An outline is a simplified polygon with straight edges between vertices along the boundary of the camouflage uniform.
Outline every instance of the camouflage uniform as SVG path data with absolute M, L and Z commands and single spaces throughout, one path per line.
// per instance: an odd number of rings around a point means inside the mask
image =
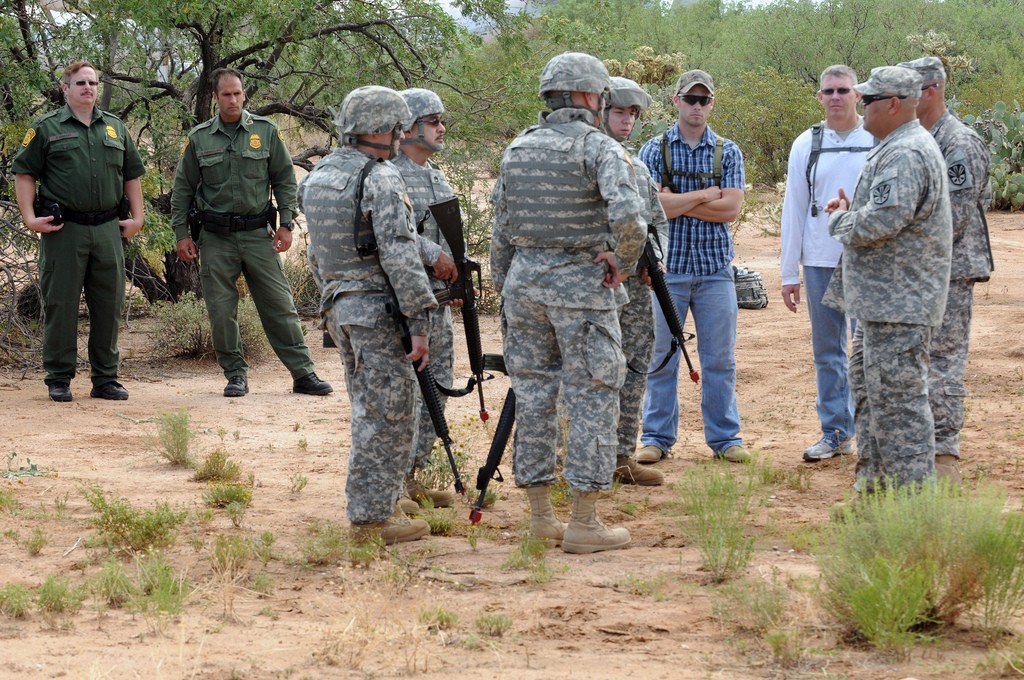
M 647 371 L 653 355 L 655 334 L 654 315 L 654 296 L 638 275 L 630 277 L 623 285 L 629 299 L 620 309 L 619 316 L 622 338 L 622 347 L 628 369 L 623 386 L 619 393 L 618 456 L 632 456 L 636 447 L 637 438 L 642 422 L 643 401 L 647 383 Z M 657 187 L 641 162 L 633 156 L 633 165 L 640 170 L 637 174 L 637 181 L 641 195 L 646 195 L 646 203 L 643 215 L 649 226 L 656 234 L 655 252 L 659 253 L 668 243 L 668 222 L 658 196 Z
M 618 394 L 626 374 L 617 310 L 619 303 L 615 291 L 604 287 L 605 266 L 593 260 L 599 252 L 614 250 L 620 272 L 632 274 L 647 230 L 630 158 L 621 146 L 592 126 L 593 114 L 585 109 L 566 107 L 541 115 L 542 123 L 526 130 L 506 149 L 492 199 L 496 211 L 490 258 L 494 285 L 503 298 L 504 354 L 517 397 L 514 473 L 518 487 L 544 486 L 554 483 L 556 454 L 561 437 L 555 411 L 560 391 L 568 416 L 568 439 L 564 476 L 574 491 L 593 492 L 610 488 L 615 461 Z
M 984 213 L 991 199 L 989 178 L 990 158 L 986 143 L 947 109 L 929 129 L 946 159 L 953 222 L 953 241 L 950 283 L 942 324 L 933 335 L 930 346 L 929 398 L 935 423 L 936 454 L 960 455 L 960 433 L 964 421 L 965 374 L 968 352 L 974 283 L 988 280 L 994 267 Z M 925 81 L 945 81 L 946 75 L 941 60 L 936 57 L 925 57 L 901 65 L 917 70 Z
M 455 195 L 443 172 L 428 163 L 425 168 L 404 155 L 399 155 L 394 163 L 404 178 L 407 193 L 413 208 L 413 215 L 419 234 L 419 243 L 422 262 L 425 266 L 430 266 L 438 260 L 438 255 L 442 250 L 450 255 L 450 249 L 444 241 L 436 221 L 428 208 L 430 204 L 449 199 Z M 444 387 L 451 387 L 454 377 L 454 338 L 452 316 L 449 306 L 442 306 L 430 311 L 430 370 L 435 380 Z M 417 393 L 417 420 L 413 449 L 415 467 L 422 469 L 426 464 L 436 438 L 436 434 L 427 408 L 421 395 Z M 430 274 L 429 279 L 433 290 L 444 290 L 445 283 Z M 440 393 L 442 408 L 448 398 Z
M 406 472 L 410 469 L 417 384 L 412 365 L 405 357 L 399 327 L 392 313 L 395 298 L 412 335 L 428 335 L 428 309 L 437 306 L 421 262 L 412 211 L 400 172 L 388 161 L 375 161 L 363 184 L 362 215 L 372 214 L 372 229 L 360 229 L 359 243 L 375 238 L 378 254 L 362 258 L 356 251 L 357 237 L 353 234 L 359 176 L 372 157 L 351 146 L 344 146 L 322 160 L 303 181 L 299 191 L 300 208 L 305 212 L 311 241 L 308 256 L 322 295 L 321 311 L 345 366 L 347 390 L 352 404 L 352 438 L 346 486 L 348 519 L 355 525 L 386 521 L 392 514 Z M 357 89 L 368 103 L 398 93 L 379 87 Z M 347 114 L 344 102 L 339 117 L 339 127 Z
M 850 382 L 855 404 L 855 429 L 858 447 L 858 486 L 870 491 L 884 477 L 901 486 L 934 476 L 934 441 L 933 422 L 928 400 L 928 344 L 934 327 L 941 322 L 948 287 L 952 232 L 946 167 L 937 145 L 916 119 L 897 127 L 868 154 L 849 210 L 834 212 L 829 222 L 829 233 L 844 245 L 843 255 L 823 302 L 858 319 L 850 363 Z M 864 94 L 891 93 L 916 98 L 920 91 L 920 75 L 901 67 L 874 68 L 870 79 L 856 88 Z

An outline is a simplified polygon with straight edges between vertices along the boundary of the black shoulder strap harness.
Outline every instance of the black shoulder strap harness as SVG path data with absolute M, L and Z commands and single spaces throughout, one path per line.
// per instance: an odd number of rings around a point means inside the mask
M 660 145 L 663 162 L 661 186 L 670 188 L 676 191 L 671 177 L 683 177 L 708 182 L 708 186 L 721 186 L 722 174 L 722 163 L 724 143 L 724 138 L 720 135 L 716 138 L 713 160 L 713 171 L 709 173 L 694 173 L 677 170 L 673 170 L 671 156 L 668 145 L 667 133 L 663 133 L 660 139 Z
M 819 210 L 815 195 L 814 185 L 816 174 L 816 167 L 821 153 L 844 152 L 858 153 L 870 151 L 875 146 L 861 147 L 834 147 L 822 148 L 823 131 L 824 125 L 819 122 L 811 127 L 812 137 L 812 144 L 806 170 L 806 180 L 808 186 L 812 217 L 817 217 Z
M 368 175 L 372 170 L 375 163 L 382 162 L 380 158 L 371 158 L 363 167 L 359 176 L 355 202 L 355 210 L 353 222 L 353 234 L 357 253 L 362 257 L 368 257 L 377 253 L 378 245 L 372 227 L 372 215 L 364 216 L 361 206 L 364 190 L 364 183 Z M 360 239 L 361 231 L 368 231 L 370 236 L 365 240 Z

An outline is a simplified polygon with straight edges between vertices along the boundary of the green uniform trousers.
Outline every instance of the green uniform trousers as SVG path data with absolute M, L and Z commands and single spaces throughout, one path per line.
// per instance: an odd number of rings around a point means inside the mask
M 118 333 L 125 288 L 124 255 L 118 221 L 114 219 L 100 225 L 88 226 L 66 221 L 62 229 L 41 235 L 39 266 L 45 316 L 42 361 L 46 372 L 45 383 L 70 382 L 76 374 L 78 322 L 79 306 L 83 289 L 89 313 L 88 355 L 93 386 L 97 386 L 116 380 L 119 366 Z
M 237 317 L 238 294 L 237 281 L 240 275 L 244 275 L 271 347 L 296 380 L 314 371 L 314 364 L 305 340 L 290 287 L 285 276 L 281 257 L 273 250 L 272 240 L 264 228 L 247 231 L 239 231 L 224 235 L 214 234 L 205 230 L 200 234 L 201 276 L 204 297 L 211 323 L 212 339 L 219 364 L 227 378 L 246 375 L 248 366 L 245 360 Z

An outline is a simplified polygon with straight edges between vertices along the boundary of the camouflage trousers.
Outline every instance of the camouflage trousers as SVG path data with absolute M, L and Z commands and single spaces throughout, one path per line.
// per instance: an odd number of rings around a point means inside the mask
M 454 340 L 452 316 L 449 307 L 445 306 L 430 311 L 429 364 L 432 375 L 437 383 L 447 388 L 452 387 L 454 376 Z M 435 430 L 421 392 L 416 390 L 416 418 L 413 448 L 413 469 L 421 469 L 425 467 L 436 440 Z M 442 409 L 447 399 L 444 394 L 440 394 Z
M 654 349 L 654 323 L 652 293 L 637 275 L 629 278 L 624 285 L 630 301 L 621 307 L 619 313 L 622 341 L 622 349 L 628 368 L 622 388 L 619 393 L 619 416 L 617 432 L 617 455 L 630 456 L 634 453 L 642 419 L 643 404 L 647 381 L 647 372 Z
M 964 384 L 964 377 L 967 363 L 969 339 L 972 314 L 974 282 L 964 281 L 951 281 L 942 323 L 933 335 L 929 347 L 930 366 L 929 371 L 929 398 L 935 426 L 935 449 L 937 453 L 960 455 L 960 434 L 964 420 L 964 399 L 967 393 Z
M 379 297 L 353 296 L 338 299 L 326 315 L 327 328 L 338 346 L 345 369 L 346 386 L 351 404 L 351 443 L 346 484 L 347 518 L 354 524 L 385 521 L 391 516 L 402 488 L 405 474 L 411 469 L 415 397 L 418 387 L 411 363 L 406 360 L 395 320 L 384 312 L 384 299 Z M 363 306 L 363 314 L 353 313 L 359 305 Z
M 563 437 L 557 414 L 560 394 L 567 419 L 564 477 L 573 489 L 584 492 L 610 489 L 615 465 L 618 394 L 626 374 L 617 310 L 574 309 L 506 299 L 503 310 L 504 356 L 517 399 L 513 470 L 517 486 L 525 487 L 549 485 L 555 482 L 556 457 Z
M 859 319 L 854 336 L 850 361 L 849 378 L 855 406 L 854 421 L 858 449 L 857 488 L 871 492 L 880 484 L 890 483 L 901 486 L 930 479 L 934 476 L 934 426 L 928 398 L 928 345 L 932 331 L 931 326 L 863 321 Z

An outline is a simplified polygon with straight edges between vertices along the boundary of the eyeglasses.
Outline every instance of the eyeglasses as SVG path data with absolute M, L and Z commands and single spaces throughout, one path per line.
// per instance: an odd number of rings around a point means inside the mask
M 931 83 L 926 85 L 922 85 L 921 90 L 922 92 L 929 89 L 937 88 L 939 84 L 938 82 L 934 82 L 936 83 Z
M 90 80 L 84 80 L 80 80 L 74 81 L 70 84 L 80 87 L 88 86 L 97 87 L 99 83 L 98 81 Z
M 877 101 L 895 98 L 902 100 L 908 97 L 905 95 L 901 95 L 882 94 L 878 95 L 862 95 L 860 101 L 865 107 Z
M 691 106 L 708 106 L 713 100 L 713 96 L 705 96 L 699 95 L 685 94 L 678 97 Z
M 444 125 L 444 119 L 440 116 L 434 116 L 427 118 L 421 118 L 422 122 L 433 127 L 442 126 Z
M 831 96 L 836 93 L 845 96 L 851 92 L 851 88 L 842 87 L 840 88 L 828 88 L 820 90 L 821 94 L 827 96 Z

